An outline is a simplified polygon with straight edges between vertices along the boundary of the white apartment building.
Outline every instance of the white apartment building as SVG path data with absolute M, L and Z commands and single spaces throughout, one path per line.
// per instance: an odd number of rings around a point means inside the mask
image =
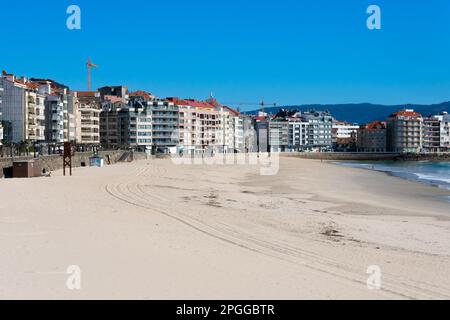
M 450 115 L 446 112 L 441 113 L 443 114 L 438 115 L 434 115 L 428 118 L 424 118 L 423 149 L 430 152 L 446 152 L 450 151 Z
M 422 150 L 423 142 L 423 137 L 424 121 L 422 115 L 411 109 L 406 109 L 395 113 L 390 116 L 387 121 L 387 133 L 388 151 L 392 152 L 407 153 L 418 153 Z
M 3 138 L 3 134 L 2 117 L 2 107 L 1 109 L 2 103 L 2 97 L 4 90 L 1 83 L 0 84 L 0 147 L 2 146 Z
M 26 98 L 25 97 L 26 108 L 25 137 L 25 141 L 39 142 L 43 142 L 45 139 L 45 96 L 38 93 L 39 85 L 32 83 L 27 83 Z
M 76 142 L 77 136 L 77 135 L 79 128 L 77 125 L 78 118 L 79 112 L 79 102 L 75 92 L 70 92 L 67 96 L 68 106 L 67 104 L 68 114 L 68 141 L 72 142 Z
M 52 93 L 47 95 L 45 103 L 45 134 L 46 142 L 51 143 L 64 143 L 64 104 L 59 94 Z
M 238 112 L 233 118 L 233 128 L 234 134 L 233 132 L 234 143 L 233 148 L 235 152 L 245 152 L 245 118 L 241 116 L 240 116 Z
M 39 85 L 29 81 L 25 78 L 16 79 L 15 75 L 3 73 L 0 84 L 3 89 L 2 94 L 2 121 L 8 124 L 8 142 L 17 143 L 38 143 L 44 140 L 44 122 L 45 118 L 44 111 L 44 103 L 45 97 L 38 92 Z
M 353 137 L 358 131 L 360 127 L 358 124 L 352 124 L 344 122 L 343 122 L 338 121 L 334 122 L 332 126 L 333 136 L 334 139 L 349 139 Z
M 100 105 L 100 94 L 93 92 L 77 92 L 76 95 L 78 101 L 76 117 L 76 143 L 82 145 L 96 145 L 100 144 L 100 114 L 101 110 Z
M 153 137 L 152 110 L 152 104 L 153 106 L 152 97 L 148 93 L 141 91 L 143 92 L 135 92 L 130 95 L 129 106 L 121 109 L 118 114 L 119 143 L 128 147 L 140 149 L 148 153 L 155 151 L 156 147 L 154 146 Z
M 317 148 L 327 148 L 332 146 L 332 130 L 333 118 L 328 111 L 316 111 L 312 110 L 304 113 L 302 115 L 303 120 L 309 123 L 308 130 L 308 142 L 310 147 Z
M 208 150 L 219 150 L 219 134 L 222 133 L 220 123 L 220 113 L 212 104 L 191 99 L 184 100 L 176 98 L 169 98 L 167 99 L 179 107 L 179 150 L 186 154 L 200 154 Z
M 297 119 L 291 118 L 293 119 L 289 119 L 288 126 L 289 124 L 289 138 L 288 149 L 291 151 L 299 151 L 303 150 L 307 148 L 309 144 L 308 136 L 309 130 L 309 122 L 302 121 L 301 119 Z

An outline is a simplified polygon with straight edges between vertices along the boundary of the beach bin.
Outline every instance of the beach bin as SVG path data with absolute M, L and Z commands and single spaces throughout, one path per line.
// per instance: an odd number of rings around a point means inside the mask
M 41 170 L 39 164 L 39 162 L 34 160 L 24 160 L 22 161 L 14 161 L 13 164 L 13 178 L 28 178 L 37 177 L 41 175 Z
M 95 167 L 103 167 L 104 165 L 104 159 L 102 157 L 98 156 L 94 156 L 89 159 L 90 162 L 90 166 Z

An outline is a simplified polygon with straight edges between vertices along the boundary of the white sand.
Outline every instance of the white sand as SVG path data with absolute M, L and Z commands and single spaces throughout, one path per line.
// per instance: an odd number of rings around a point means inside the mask
M 0 298 L 77 299 L 109 298 L 118 299 L 366 299 L 450 298 L 450 204 L 436 199 L 450 193 L 433 187 L 402 180 L 381 173 L 307 160 L 282 157 L 278 176 L 260 176 L 258 168 L 247 166 L 176 166 L 169 160 L 152 160 L 101 168 L 75 168 L 73 177 L 62 177 L 60 171 L 50 178 L 7 180 L 0 180 Z M 82 271 L 82 288 L 78 291 L 68 290 L 66 268 L 71 265 L 79 265 Z M 378 265 L 381 269 L 381 290 L 368 290 L 366 269 L 371 265 Z

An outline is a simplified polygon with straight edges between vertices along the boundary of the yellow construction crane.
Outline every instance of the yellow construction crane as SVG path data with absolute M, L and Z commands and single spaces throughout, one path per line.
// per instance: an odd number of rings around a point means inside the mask
M 87 64 L 85 65 L 87 65 L 88 73 L 88 91 L 91 91 L 91 68 L 98 68 L 98 66 L 97 65 L 92 63 L 91 60 L 91 58 L 88 58 Z

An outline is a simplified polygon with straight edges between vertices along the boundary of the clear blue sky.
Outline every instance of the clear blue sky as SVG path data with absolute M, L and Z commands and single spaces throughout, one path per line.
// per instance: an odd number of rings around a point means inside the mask
M 450 0 L 413 1 L 409 0 L 278 0 L 274 1 L 264 0 L 183 0 L 161 1 L 146 0 L 104 1 L 100 0 L 44 1 L 23 0 L 10 2 L 0 12 L 2 22 L 0 60 L 0 68 L 19 75 L 53 78 L 68 85 L 73 89 L 87 89 L 85 62 L 89 56 L 101 67 L 93 72 L 93 86 L 127 84 L 132 90 L 143 89 L 162 97 L 171 96 L 206 98 L 211 90 L 219 100 L 226 102 L 248 102 L 259 101 L 263 95 L 269 103 L 289 104 L 370 102 L 389 104 L 414 103 L 432 103 L 450 100 Z M 66 10 L 69 4 L 78 4 L 82 11 L 82 30 L 72 32 L 66 28 Z M 366 28 L 366 9 L 371 4 L 378 4 L 382 10 L 382 31 L 371 31 Z

